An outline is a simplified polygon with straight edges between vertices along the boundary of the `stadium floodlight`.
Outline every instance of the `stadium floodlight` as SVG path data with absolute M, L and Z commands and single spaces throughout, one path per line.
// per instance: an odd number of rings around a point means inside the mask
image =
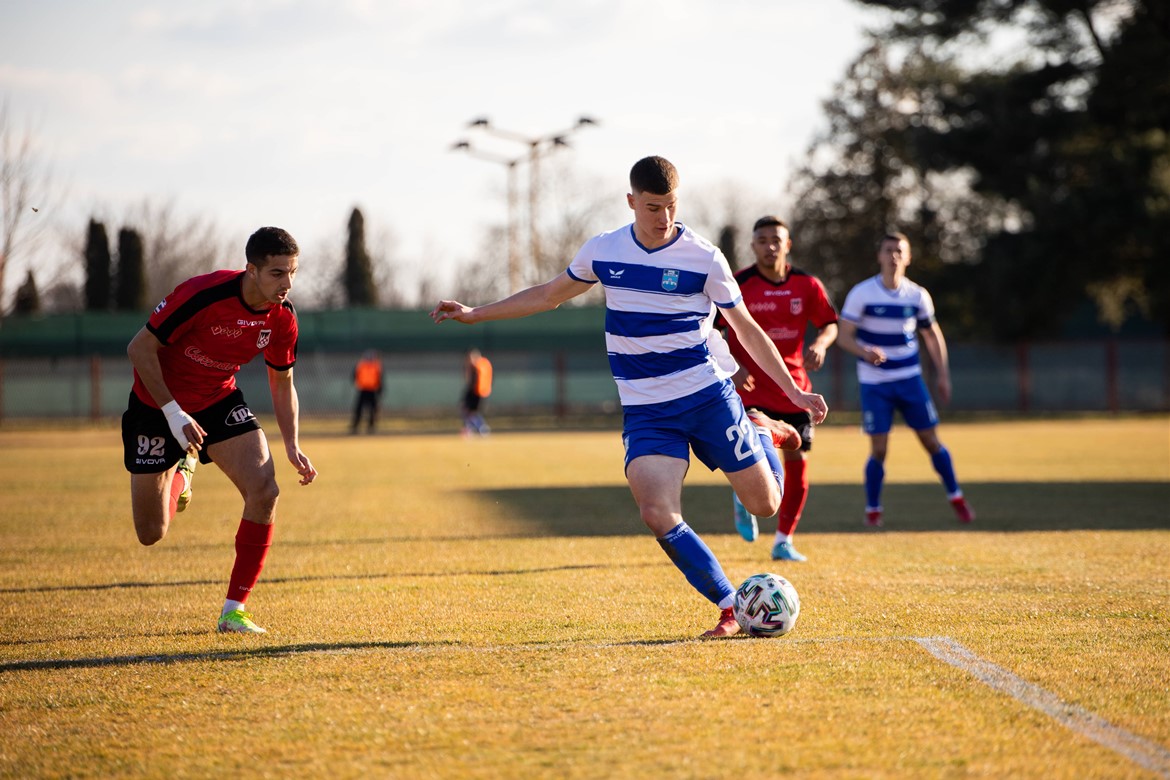
M 529 177 L 529 203 L 530 261 L 533 268 L 537 268 L 541 256 L 538 226 L 538 215 L 541 187 L 539 161 L 543 155 L 556 148 L 571 148 L 567 137 L 580 128 L 599 125 L 599 121 L 587 116 L 580 116 L 572 127 L 556 132 L 533 136 L 498 127 L 487 117 L 480 116 L 473 119 L 468 123 L 468 127 L 473 129 L 478 128 L 491 135 L 506 140 L 524 144 L 528 147 Z
M 524 158 L 512 158 L 477 149 L 468 140 L 459 140 L 452 144 L 451 151 L 461 151 L 473 157 L 506 166 L 507 172 L 507 218 L 506 227 L 509 283 L 510 293 L 517 292 L 520 288 L 520 275 L 518 243 L 516 233 L 517 190 L 516 177 L 516 167 Z

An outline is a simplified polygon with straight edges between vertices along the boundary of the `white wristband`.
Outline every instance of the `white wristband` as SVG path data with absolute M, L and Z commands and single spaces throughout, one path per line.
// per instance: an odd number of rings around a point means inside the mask
M 183 431 L 185 425 L 194 423 L 193 419 L 181 409 L 176 401 L 172 401 L 162 406 L 161 410 L 165 415 L 172 434 L 183 450 L 187 450 L 191 444 Z

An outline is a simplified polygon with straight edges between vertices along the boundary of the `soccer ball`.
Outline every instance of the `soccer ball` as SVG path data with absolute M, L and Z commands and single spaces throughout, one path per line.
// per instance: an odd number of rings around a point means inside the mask
M 736 591 L 733 606 L 734 616 L 745 633 L 758 637 L 773 637 L 785 635 L 793 629 L 800 613 L 800 598 L 794 586 L 783 577 L 770 573 L 763 573 L 750 576 Z

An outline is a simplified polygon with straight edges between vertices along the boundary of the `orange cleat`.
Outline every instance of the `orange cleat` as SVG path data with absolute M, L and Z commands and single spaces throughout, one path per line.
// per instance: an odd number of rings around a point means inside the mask
M 741 627 L 736 619 L 732 607 L 721 610 L 719 621 L 713 629 L 705 632 L 701 635 L 704 638 L 725 638 L 733 636 L 741 632 Z
M 956 514 L 958 520 L 962 523 L 971 523 L 975 518 L 975 512 L 965 498 L 961 496 L 950 500 L 950 502 Z
M 766 429 L 770 433 L 773 443 L 778 449 L 794 451 L 800 449 L 802 445 L 802 439 L 798 431 L 792 426 L 784 421 L 774 420 L 756 409 L 746 411 L 749 417 L 757 427 Z

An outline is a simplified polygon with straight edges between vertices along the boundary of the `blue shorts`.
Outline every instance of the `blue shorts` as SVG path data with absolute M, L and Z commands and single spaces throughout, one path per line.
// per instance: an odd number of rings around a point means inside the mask
M 921 375 L 886 383 L 860 385 L 860 395 L 863 431 L 868 435 L 888 433 L 891 429 L 894 409 L 901 413 L 909 427 L 916 431 L 928 429 L 937 426 L 939 419 L 935 408 Z
M 689 461 L 689 449 L 708 469 L 730 473 L 745 469 L 766 458 L 755 426 L 746 415 L 742 402 L 730 381 L 723 381 L 712 385 L 684 398 L 662 403 L 623 407 L 624 417 L 623 438 L 626 468 L 634 458 L 649 455 L 663 455 Z

